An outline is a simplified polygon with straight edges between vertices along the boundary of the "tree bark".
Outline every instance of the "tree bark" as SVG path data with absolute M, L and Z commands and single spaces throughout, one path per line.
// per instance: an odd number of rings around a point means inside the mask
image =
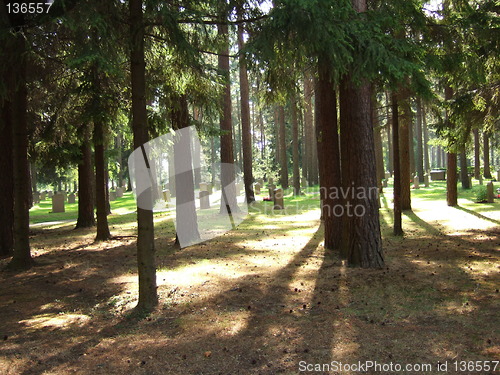
M 94 139 L 95 161 L 96 204 L 97 228 L 96 241 L 105 241 L 111 238 L 107 218 L 106 193 L 106 176 L 105 167 L 104 144 L 104 131 L 102 122 L 98 120 L 94 122 Z
M 293 174 L 293 180 L 294 196 L 297 196 L 301 194 L 300 179 L 299 154 L 299 138 L 298 134 L 299 130 L 298 128 L 297 111 L 297 105 L 296 100 L 294 97 L 291 101 L 292 130 L 292 139 L 293 147 L 292 152 Z
M 418 176 L 420 181 L 423 181 L 424 177 L 424 167 L 423 152 L 424 152 L 423 148 L 422 125 L 422 110 L 421 99 L 417 97 L 416 104 L 416 129 L 415 127 L 416 133 L 417 142 L 416 159 L 416 167 Z
M 381 268 L 384 264 L 382 249 L 382 241 L 380 231 L 378 195 L 376 176 L 376 163 L 373 134 L 373 127 L 371 121 L 371 94 L 370 85 L 365 81 L 357 84 L 348 76 L 343 78 L 340 87 L 340 119 L 342 185 L 344 192 L 349 191 L 344 201 L 344 207 L 346 211 L 351 208 L 351 214 L 345 213 L 342 219 L 342 255 L 346 258 L 349 265 L 373 268 Z M 367 4 L 361 1 L 357 8 L 361 9 L 359 5 Z M 352 194 L 352 190 L 347 189 L 355 189 L 356 194 Z M 359 191 L 365 193 L 360 195 Z
M 376 160 L 377 188 L 381 194 L 383 190 L 383 186 L 382 181 L 385 177 L 384 168 L 383 157 L 382 140 L 381 129 L 379 125 L 379 121 L 378 117 L 377 108 L 378 103 L 377 102 L 376 94 L 373 90 L 371 100 L 371 118 L 373 127 L 374 139 L 375 144 L 374 145 Z
M 132 126 L 134 138 L 134 149 L 139 148 L 149 140 L 148 132 L 146 102 L 145 97 L 146 93 L 144 39 L 143 0 L 129 0 L 130 14 L 131 52 L 131 81 L 132 103 Z M 137 250 L 137 255 L 139 279 L 139 299 L 136 309 L 146 311 L 151 311 L 158 305 L 156 277 L 154 234 L 153 211 L 138 207 L 137 212 L 138 229 Z M 150 188 L 144 192 L 144 198 L 152 202 L 152 192 Z
M 26 41 L 22 32 L 17 32 L 13 35 L 9 35 L 6 43 L 12 47 L 11 52 L 17 57 L 13 60 L 17 62 L 16 66 L 12 66 L 12 73 L 8 86 L 11 91 L 8 95 L 12 93 L 12 142 L 14 207 L 13 242 L 13 256 L 8 266 L 12 269 L 26 269 L 31 267 L 34 263 L 30 250 L 29 231 L 29 212 L 31 197 L 30 174 L 29 170 L 28 149 L 27 88 L 27 80 Z
M 317 142 L 320 190 L 321 207 L 322 211 L 321 215 L 324 223 L 324 234 L 325 238 L 324 245 L 325 249 L 336 249 L 340 248 L 342 227 L 342 214 L 335 211 L 342 204 L 341 196 L 334 193 L 341 188 L 341 169 L 340 150 L 338 130 L 337 107 L 336 93 L 331 78 L 331 69 L 328 62 L 320 59 L 318 62 L 318 77 L 316 83 L 315 111 L 316 121 L 316 138 Z
M 422 103 L 421 106 L 422 119 L 423 133 L 423 143 L 424 161 L 424 165 L 425 173 L 429 173 L 430 172 L 429 151 L 429 145 L 428 147 L 429 138 L 427 124 L 427 120 L 425 107 Z
M 183 134 L 182 142 L 174 142 L 174 159 L 176 179 L 175 180 L 177 194 L 176 201 L 176 214 L 177 228 L 182 227 L 182 231 L 178 231 L 176 241 L 178 245 L 180 240 L 182 243 L 187 245 L 198 242 L 200 238 L 198 227 L 194 193 L 195 187 L 192 170 L 192 161 L 191 152 L 192 146 L 189 136 L 185 139 Z M 179 106 L 172 111 L 172 125 L 175 130 L 183 129 L 189 126 L 189 115 L 187 99 L 184 95 L 179 98 Z M 181 233 L 182 238 L 179 238 L 179 233 Z M 178 208 L 182 205 L 182 209 Z
M 278 109 L 279 127 L 279 139 L 280 147 L 279 145 L 280 165 L 281 169 L 280 170 L 280 183 L 283 189 L 288 189 L 289 185 L 288 174 L 288 162 L 287 157 L 286 138 L 285 115 L 284 107 L 280 105 Z
M 391 106 L 391 99 L 389 93 L 390 92 L 385 92 L 386 102 L 386 106 L 387 128 L 387 133 L 388 155 L 388 165 L 387 169 L 391 176 L 393 176 L 394 164 L 394 156 L 392 140 L 391 132 L 392 124 L 392 119 L 390 115 L 389 107 Z
M 0 96 L 0 134 L 5 135 L 0 137 L 0 150 L 3 150 L 0 154 L 0 168 L 2 171 L 2 177 L 0 180 L 0 256 L 7 256 L 12 254 L 13 244 L 14 199 L 13 170 L 13 166 L 12 143 L 13 139 L 12 118 L 12 98 L 6 97 L 2 99 Z M 4 71 L 2 75 L 3 82 L 9 83 L 10 71 Z M 5 65 L 3 69 L 8 69 Z M 8 91 L 11 92 L 9 86 Z
M 489 141 L 490 137 L 488 133 L 487 132 L 483 132 L 483 152 L 484 174 L 484 178 L 488 179 L 492 179 L 490 164 L 490 148 Z
M 457 154 L 452 152 L 448 152 L 447 155 L 447 202 L 448 206 L 457 206 L 458 197 L 457 196 Z M 451 87 L 447 86 L 445 89 L 445 100 L 451 100 L 453 96 L 453 91 Z M 449 128 L 453 127 L 449 120 L 448 114 L 446 114 L 446 121 Z
M 91 182 L 93 175 L 92 156 L 91 145 L 88 132 L 88 128 L 84 130 L 82 145 L 80 147 L 82 158 L 78 165 L 78 216 L 76 228 L 83 228 L 92 227 L 96 224 L 94 214 L 94 195 L 92 189 L 93 186 Z M 89 125 L 83 125 L 87 128 Z
M 312 96 L 313 94 L 311 78 L 309 74 L 306 74 L 304 78 L 304 99 L 305 103 L 304 120 L 304 131 L 305 135 L 304 150 L 304 160 L 303 167 L 305 167 L 306 173 L 306 179 L 309 185 L 312 185 L 314 181 L 313 174 L 314 176 L 313 157 L 313 140 L 316 138 L 312 135 L 314 134 L 313 123 Z
M 466 148 L 464 144 L 460 149 L 460 175 L 462 188 L 466 189 L 470 189 L 471 188 L 468 174 Z
M 234 160 L 232 136 L 232 125 L 231 114 L 232 110 L 231 97 L 230 73 L 229 46 L 228 24 L 218 24 L 218 33 L 224 38 L 224 45 L 218 57 L 218 67 L 225 77 L 225 83 L 222 97 L 221 98 L 223 111 L 220 120 L 220 128 L 222 132 L 220 142 L 221 163 L 226 164 L 221 169 L 221 185 L 225 192 L 222 196 L 220 209 L 221 213 L 231 213 L 231 207 L 237 207 L 236 200 L 236 193 L 234 184 L 235 178 Z
M 243 54 L 239 61 L 240 96 L 241 114 L 241 118 L 243 162 L 244 183 L 245 189 L 245 194 L 247 203 L 251 203 L 255 201 L 255 198 L 253 188 L 253 168 L 252 161 L 253 157 L 252 152 L 252 138 L 250 122 L 249 91 L 248 77 L 246 65 Z M 243 39 L 244 31 L 243 25 L 238 25 L 238 45 L 240 50 L 244 48 L 244 43 Z M 262 143 L 260 147 L 264 147 Z
M 481 166 L 480 155 L 480 142 L 479 131 L 477 128 L 473 129 L 474 143 L 474 175 L 475 179 L 479 180 L 481 175 L 480 166 Z
M 395 236 L 403 236 L 402 221 L 401 187 L 400 153 L 399 140 L 399 112 L 397 94 L 392 94 L 392 121 L 393 135 L 394 169 L 394 189 L 393 193 L 394 207 L 394 217 L 393 232 Z
M 411 210 L 411 181 L 410 152 L 410 128 L 412 125 L 411 109 L 408 96 L 402 99 L 398 104 L 400 109 L 399 134 L 400 160 L 401 186 L 401 206 L 402 210 Z

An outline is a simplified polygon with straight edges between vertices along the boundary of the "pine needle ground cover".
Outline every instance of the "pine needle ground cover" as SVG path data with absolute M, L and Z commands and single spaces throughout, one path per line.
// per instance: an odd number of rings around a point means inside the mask
M 161 305 L 152 315 L 140 316 L 130 314 L 137 297 L 135 242 L 136 223 L 132 197 L 113 202 L 109 228 L 116 239 L 94 244 L 94 230 L 73 230 L 74 210 L 70 208 L 55 220 L 40 207 L 32 210 L 32 222 L 61 221 L 57 224 L 34 226 L 31 233 L 33 250 L 38 266 L 21 274 L 1 272 L 0 373 L 8 374 L 299 374 L 299 363 L 316 363 L 374 361 L 381 363 L 433 364 L 433 371 L 415 374 L 434 374 L 438 362 L 498 360 L 500 356 L 500 337 L 498 325 L 499 298 L 500 203 L 482 205 L 474 203 L 473 193 L 462 192 L 458 208 L 446 207 L 444 185 L 433 183 L 432 188 L 413 191 L 413 211 L 403 214 L 404 238 L 391 236 L 392 194 L 390 187 L 382 197 L 381 219 L 387 267 L 381 271 L 347 268 L 336 253 L 324 251 L 316 193 L 295 197 L 290 194 L 285 197 L 286 212 L 272 211 L 272 203 L 257 201 L 247 219 L 235 230 L 213 240 L 180 250 L 173 247 L 174 227 L 171 218 L 161 212 L 155 215 L 158 280 Z

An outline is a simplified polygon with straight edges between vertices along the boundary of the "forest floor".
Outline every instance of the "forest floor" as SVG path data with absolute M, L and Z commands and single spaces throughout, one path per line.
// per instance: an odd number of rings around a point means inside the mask
M 137 299 L 134 214 L 110 216 L 111 233 L 122 236 L 105 243 L 94 243 L 94 230 L 74 230 L 72 223 L 65 222 L 32 228 L 31 243 L 37 266 L 23 273 L 0 272 L 0 374 L 263 374 L 357 374 L 363 371 L 337 371 L 332 365 L 339 363 L 350 365 L 372 361 L 382 365 L 413 365 L 405 371 L 376 371 L 372 368 L 363 373 L 445 374 L 436 367 L 447 363 L 449 374 L 486 374 L 495 372 L 462 370 L 460 361 L 491 361 L 500 359 L 499 298 L 500 203 L 478 205 L 462 199 L 459 208 L 447 207 L 439 188 L 415 192 L 412 199 L 413 211 L 403 214 L 404 238 L 391 236 L 391 191 L 386 189 L 381 214 L 386 269 L 374 270 L 347 268 L 337 254 L 324 251 L 316 196 L 286 199 L 286 204 L 294 208 L 284 213 L 273 213 L 268 202 L 257 202 L 249 217 L 237 229 L 213 240 L 180 250 L 172 248 L 173 226 L 163 215 L 157 214 L 157 258 L 160 305 L 152 315 L 139 317 L 129 314 Z M 432 365 L 432 370 L 416 370 L 418 365 Z

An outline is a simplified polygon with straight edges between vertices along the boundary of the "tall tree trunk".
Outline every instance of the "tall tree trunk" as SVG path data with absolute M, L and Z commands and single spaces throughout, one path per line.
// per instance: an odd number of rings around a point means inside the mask
M 411 188 L 410 184 L 411 178 L 410 155 L 410 128 L 412 125 L 411 109 L 408 97 L 404 97 L 399 104 L 400 111 L 399 132 L 400 162 L 401 184 L 401 206 L 402 210 L 411 210 Z
M 378 105 L 375 91 L 373 90 L 371 100 L 371 118 L 373 127 L 374 139 L 375 144 L 374 145 L 376 160 L 377 188 L 381 194 L 383 190 L 383 186 L 382 181 L 385 177 L 384 168 L 383 157 L 382 140 L 381 129 L 379 123 L 377 108 Z
M 385 92 L 386 104 L 386 109 L 387 127 L 386 125 L 387 130 L 387 134 L 388 156 L 388 163 L 387 170 L 390 174 L 391 176 L 393 175 L 394 165 L 394 156 L 392 138 L 391 134 L 392 122 L 392 118 L 390 114 L 391 99 L 388 91 Z
M 78 216 L 76 228 L 83 228 L 92 227 L 95 225 L 93 192 L 92 189 L 93 186 L 91 182 L 93 175 L 92 155 L 91 144 L 89 134 L 88 125 L 83 125 L 85 126 L 82 143 L 80 147 L 82 158 L 78 165 Z
M 425 107 L 422 103 L 421 106 L 422 123 L 423 129 L 423 141 L 424 163 L 424 167 L 425 173 L 429 173 L 430 171 L 429 154 L 429 145 L 428 147 L 429 138 L 427 124 L 427 120 Z
M 123 136 L 121 132 L 118 132 L 118 133 L 115 140 L 116 142 L 116 151 L 117 149 L 116 159 L 118 164 L 117 183 L 118 187 L 123 188 L 123 175 L 124 171 L 123 164 L 123 158 L 122 154 L 123 148 Z
M 279 119 L 279 143 L 280 143 L 279 147 L 280 151 L 279 150 L 280 158 L 280 183 L 283 189 L 288 189 L 289 185 L 288 176 L 288 162 L 287 157 L 286 138 L 285 115 L 284 107 L 280 105 L 278 109 Z
M 300 178 L 299 155 L 299 138 L 298 134 L 299 130 L 298 127 L 297 110 L 297 106 L 296 99 L 292 97 L 291 104 L 292 130 L 292 152 L 293 174 L 293 181 L 294 195 L 296 196 L 300 195 Z
M 436 149 L 436 162 L 437 168 L 442 168 L 443 166 L 442 159 L 442 155 L 441 146 L 437 146 Z
M 102 122 L 98 120 L 94 122 L 94 139 L 95 161 L 95 171 L 96 193 L 96 205 L 97 227 L 96 241 L 105 241 L 111 238 L 107 218 L 106 191 L 106 174 L 105 167 L 104 144 L 104 131 Z
M 342 182 L 343 192 L 349 192 L 344 199 L 344 206 L 345 212 L 342 219 L 342 241 L 341 250 L 342 254 L 347 260 L 349 265 L 374 268 L 382 267 L 384 263 L 382 252 L 382 242 L 380 232 L 378 198 L 373 131 L 371 121 L 371 97 L 370 86 L 366 81 L 357 86 L 348 75 L 342 81 L 340 87 L 340 126 L 341 148 Z M 363 192 L 364 194 L 352 194 L 352 189 Z
M 0 180 L 0 256 L 7 256 L 12 254 L 13 244 L 14 199 L 13 170 L 13 165 L 12 144 L 13 140 L 12 117 L 12 98 L 6 97 L 4 98 L 0 97 L 0 132 L 3 136 L 0 137 L 0 150 L 3 150 L 0 154 L 0 168 L 2 171 L 2 177 Z M 8 84 L 10 75 L 9 71 L 2 71 L 2 81 Z M 9 86 L 8 91 L 11 95 L 11 89 Z M 3 69 L 8 69 L 5 65 Z
M 470 189 L 471 188 L 468 174 L 467 165 L 467 161 L 466 148 L 464 144 L 460 149 L 460 175 L 462 188 L 466 189 Z
M 424 152 L 423 148 L 422 125 L 422 110 L 421 99 L 417 97 L 416 104 L 416 129 L 415 127 L 416 133 L 417 142 L 416 159 L 416 167 L 418 176 L 420 181 L 423 181 L 424 177 L 424 167 L 423 152 Z
M 409 137 L 409 152 L 410 162 L 409 160 L 410 168 L 410 181 L 414 181 L 413 180 L 416 170 L 415 153 L 414 140 L 414 136 L 415 132 L 414 128 L 413 113 L 411 105 L 411 101 L 412 100 L 408 99 L 408 103 L 410 111 L 409 134 L 408 139 Z
M 342 208 L 342 202 L 340 196 L 335 194 L 341 187 L 341 166 L 338 129 L 337 108 L 337 103 L 336 94 L 331 76 L 331 68 L 327 60 L 319 59 L 318 64 L 318 77 L 316 83 L 315 111 L 316 121 L 316 132 L 318 164 L 319 168 L 320 195 L 322 212 L 321 214 L 324 224 L 324 233 L 325 237 L 324 246 L 327 249 L 338 249 L 340 246 L 342 227 L 342 213 L 336 211 L 339 207 Z
M 340 98 L 341 128 L 341 143 L 342 185 L 345 192 L 349 188 L 364 192 L 364 194 L 348 194 L 343 205 L 347 211 L 351 206 L 352 212 L 344 214 L 342 222 L 342 253 L 346 258 L 349 265 L 374 268 L 381 268 L 384 264 L 382 252 L 382 241 L 380 232 L 378 195 L 373 130 L 371 120 L 371 97 L 370 86 L 366 81 L 358 85 L 349 77 L 345 77 L 341 84 Z M 358 1 L 363 4 L 367 4 L 363 1 Z
M 393 231 L 394 235 L 399 236 L 403 235 L 402 222 L 401 186 L 401 169 L 399 139 L 399 108 L 397 94 L 392 94 L 392 117 L 393 139 L 394 163 L 394 189 L 393 193 L 394 207 L 394 218 Z
M 144 41 L 143 0 L 130 0 L 129 4 L 130 8 L 131 57 L 131 81 L 132 103 L 132 126 L 134 138 L 134 149 L 139 148 L 149 140 L 148 132 L 146 102 L 145 97 L 146 91 Z M 156 279 L 153 210 L 147 210 L 137 207 L 138 230 L 137 249 L 137 255 L 139 279 L 139 300 L 137 306 L 137 310 L 151 311 L 157 306 L 158 302 Z M 150 187 L 143 194 L 142 198 L 152 203 L 152 192 Z
M 311 78 L 309 74 L 306 74 L 304 78 L 304 99 L 305 103 L 304 120 L 304 131 L 305 135 L 304 150 L 305 148 L 304 157 L 305 163 L 303 163 L 303 167 L 305 167 L 306 173 L 306 179 L 309 185 L 312 185 L 314 181 L 313 174 L 314 174 L 313 159 L 313 122 L 312 99 L 313 92 Z
M 480 157 L 480 142 L 479 131 L 477 128 L 473 129 L 474 143 L 474 175 L 475 179 L 479 180 L 481 175 L 480 166 L 481 166 Z
M 230 76 L 229 45 L 228 24 L 220 24 L 218 27 L 218 33 L 224 38 L 224 45 L 218 57 L 218 68 L 224 74 L 225 78 L 224 92 L 221 98 L 223 110 L 220 120 L 220 128 L 222 132 L 220 142 L 221 163 L 226 164 L 221 170 L 221 185 L 225 192 L 222 196 L 220 211 L 223 213 L 231 213 L 231 207 L 237 207 L 236 200 L 236 193 L 234 184 L 235 178 L 234 160 L 232 136 L 232 121 L 231 116 L 232 110 Z
M 192 145 L 190 140 L 190 136 L 183 133 L 182 138 L 174 143 L 174 160 L 176 175 L 175 181 L 177 194 L 176 201 L 176 222 L 177 234 L 176 243 L 188 246 L 193 243 L 199 242 L 200 236 L 198 227 L 194 193 L 195 187 L 192 171 L 193 167 L 191 153 Z M 172 125 L 175 130 L 183 129 L 189 127 L 189 116 L 188 105 L 186 96 L 179 97 L 179 106 L 172 111 Z
M 280 125 L 279 116 L 279 111 L 278 106 L 275 106 L 274 109 L 274 139 L 275 159 L 275 165 L 279 164 L 281 160 L 280 153 L 280 144 L 279 129 Z
M 489 141 L 490 137 L 488 133 L 487 132 L 483 132 L 483 153 L 484 173 L 484 178 L 488 179 L 492 179 L 490 164 L 490 148 Z
M 255 201 L 255 198 L 253 188 L 253 168 L 252 161 L 253 157 L 252 152 L 252 138 L 250 122 L 249 91 L 248 74 L 243 54 L 239 61 L 240 96 L 241 112 L 242 145 L 243 153 L 243 170 L 244 176 L 245 194 L 247 203 L 251 203 Z M 242 50 L 244 46 L 244 29 L 241 23 L 238 27 L 238 45 L 240 50 Z
M 457 206 L 458 197 L 457 196 L 457 154 L 451 151 L 447 153 L 447 202 L 448 206 Z M 445 100 L 451 100 L 453 96 L 453 91 L 451 87 L 447 86 L 445 89 Z M 448 114 L 446 114 L 446 119 L 448 127 L 453 127 L 449 120 Z
M 9 35 L 6 44 L 13 48 L 9 49 L 15 56 L 16 66 L 12 66 L 12 73 L 8 86 L 12 95 L 12 146 L 13 168 L 14 212 L 13 237 L 13 256 L 8 267 L 14 269 L 28 269 L 35 263 L 30 252 L 29 229 L 29 212 L 31 197 L 31 192 L 28 153 L 27 82 L 26 40 L 23 32 L 17 32 L 13 35 Z

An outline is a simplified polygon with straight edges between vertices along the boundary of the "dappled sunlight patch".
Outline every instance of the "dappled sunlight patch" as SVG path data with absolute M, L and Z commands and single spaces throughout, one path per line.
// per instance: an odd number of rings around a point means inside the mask
M 436 307 L 437 312 L 447 315 L 461 314 L 470 314 L 478 308 L 469 300 L 465 298 L 461 301 L 457 300 L 450 300 L 444 301 L 438 305 Z
M 68 313 L 47 313 L 36 315 L 32 318 L 19 321 L 22 326 L 29 330 L 37 330 L 45 328 L 49 328 L 67 330 L 73 328 L 77 326 L 81 327 L 88 323 L 91 318 L 90 316 L 84 314 Z

